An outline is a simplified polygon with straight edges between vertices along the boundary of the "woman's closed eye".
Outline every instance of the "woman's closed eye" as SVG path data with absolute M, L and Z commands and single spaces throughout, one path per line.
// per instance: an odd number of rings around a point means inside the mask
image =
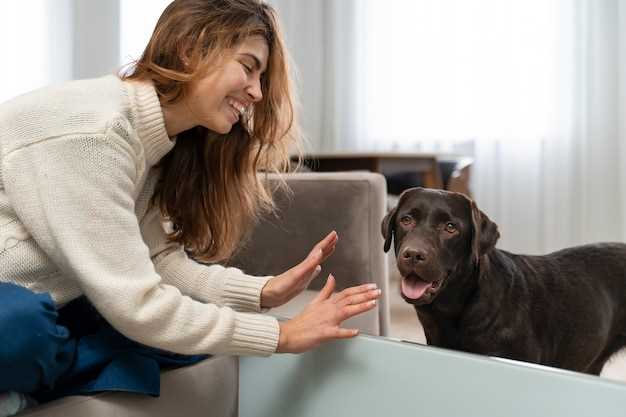
M 259 64 L 255 58 L 252 55 L 248 54 L 241 54 L 239 60 L 241 64 L 244 68 L 247 73 L 250 74 L 252 73 L 259 68 Z
M 248 64 L 241 62 L 241 64 L 244 68 L 247 74 L 251 74 L 253 71 L 253 67 Z

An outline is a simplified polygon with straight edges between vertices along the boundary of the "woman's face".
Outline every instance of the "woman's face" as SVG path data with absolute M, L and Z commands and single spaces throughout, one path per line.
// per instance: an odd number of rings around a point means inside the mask
M 248 111 L 251 105 L 262 98 L 260 79 L 267 66 L 269 49 L 265 38 L 258 36 L 249 38 L 239 45 L 232 56 L 226 59 L 222 66 L 208 75 L 192 84 L 187 103 L 196 124 L 203 126 L 217 133 L 224 134 L 229 132 L 234 124 L 238 122 L 243 112 Z

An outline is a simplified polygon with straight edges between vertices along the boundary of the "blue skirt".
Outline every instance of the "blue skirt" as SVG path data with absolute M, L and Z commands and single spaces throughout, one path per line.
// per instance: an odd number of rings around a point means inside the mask
M 42 403 L 68 395 L 89 394 L 105 391 L 123 391 L 158 396 L 160 392 L 160 370 L 170 368 L 175 368 L 196 363 L 209 357 L 205 355 L 191 356 L 176 354 L 140 344 L 125 337 L 106 322 L 85 297 L 77 298 L 57 311 L 49 293 L 37 294 L 17 285 L 0 282 L 0 391 L 17 391 L 29 394 Z

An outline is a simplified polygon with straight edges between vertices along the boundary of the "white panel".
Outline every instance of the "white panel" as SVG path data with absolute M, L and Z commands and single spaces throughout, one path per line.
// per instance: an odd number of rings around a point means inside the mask
M 239 416 L 243 417 L 340 416 L 377 417 L 381 416 L 512 417 L 544 416 L 585 417 L 592 416 L 623 417 L 626 409 L 626 385 L 597 377 L 514 361 L 490 358 L 426 346 L 398 342 L 376 337 L 360 336 L 354 339 L 326 344 L 316 350 L 299 355 L 280 354 L 265 358 L 241 357 L 240 364 Z

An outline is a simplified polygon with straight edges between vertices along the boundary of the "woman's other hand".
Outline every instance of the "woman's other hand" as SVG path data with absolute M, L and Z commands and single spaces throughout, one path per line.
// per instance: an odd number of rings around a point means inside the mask
M 277 307 L 286 303 L 306 289 L 311 281 L 318 276 L 321 270 L 320 264 L 326 260 L 334 251 L 338 238 L 337 232 L 333 231 L 318 243 L 317 243 L 305 259 L 299 264 L 285 272 L 269 280 L 263 288 L 261 294 L 261 307 L 266 308 Z
M 337 339 L 351 338 L 358 334 L 358 329 L 348 329 L 340 327 L 342 322 L 352 317 L 370 310 L 375 307 L 376 302 L 382 291 L 376 288 L 376 284 L 366 284 L 348 288 L 334 295 L 335 281 L 333 276 L 329 275 L 327 282 L 316 298 L 297 316 L 290 320 L 280 323 L 280 334 L 277 352 L 284 353 L 297 353 L 307 351 L 326 341 Z

